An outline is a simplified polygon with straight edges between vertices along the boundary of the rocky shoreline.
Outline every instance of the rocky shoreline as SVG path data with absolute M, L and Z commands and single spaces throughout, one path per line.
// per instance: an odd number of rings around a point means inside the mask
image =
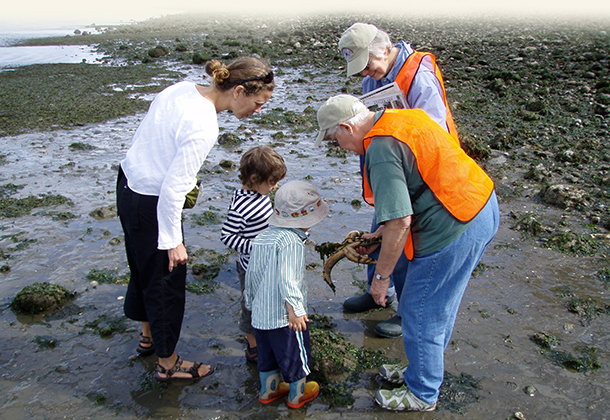
M 39 219 L 51 215 L 54 223 L 87 231 L 70 236 L 90 247 L 96 242 L 113 255 L 112 262 L 84 263 L 75 269 L 81 276 L 68 282 L 68 290 L 78 289 L 77 307 L 50 318 L 25 320 L 22 328 L 9 312 L 7 298 L 0 314 L 13 336 L 25 337 L 37 344 L 34 352 L 56 350 L 59 342 L 70 342 L 71 350 L 86 346 L 88 355 L 109 347 L 108 360 L 92 364 L 94 369 L 111 366 L 135 335 L 134 326 L 121 320 L 120 305 L 98 294 L 122 295 L 124 285 L 121 234 L 109 204 L 112 200 L 114 167 L 95 163 L 95 156 L 124 153 L 129 142 L 133 114 L 142 115 L 153 93 L 183 77 L 201 73 L 202 63 L 214 57 L 225 61 L 244 54 L 256 54 L 271 63 L 280 82 L 270 107 L 242 124 L 224 124 L 217 166 L 207 162 L 201 173 L 217 186 L 198 210 L 186 219 L 207 242 L 214 243 L 228 187 L 235 184 L 234 165 L 243 147 L 262 138 L 289 158 L 294 175 L 319 182 L 335 201 L 333 225 L 317 241 L 335 240 L 350 227 L 340 217 L 353 214 L 353 220 L 369 220 L 353 198 L 359 197 L 354 157 L 331 149 L 314 153 L 303 141 L 316 132 L 315 109 L 332 93 L 343 92 L 361 94 L 360 78 L 345 78 L 344 63 L 335 46 L 342 31 L 354 21 L 366 21 L 388 30 L 393 40 L 405 39 L 417 49 L 433 52 L 444 74 L 447 94 L 464 147 L 493 177 L 501 204 L 504 229 L 475 274 L 449 350 L 454 364 L 449 367 L 437 418 L 450 418 L 457 413 L 489 419 L 493 404 L 480 405 L 482 390 L 501 392 L 483 378 L 486 373 L 468 367 L 468 358 L 458 350 L 465 347 L 502 378 L 502 368 L 495 367 L 472 340 L 491 321 L 503 323 L 501 343 L 491 342 L 496 359 L 507 359 L 505 348 L 528 356 L 518 370 L 537 363 L 552 371 L 556 382 L 566 374 L 575 384 L 603 382 L 608 370 L 607 334 L 601 333 L 608 324 L 610 272 L 609 254 L 610 242 L 610 128 L 610 22 L 476 21 L 437 19 L 407 19 L 357 15 L 275 19 L 198 16 L 173 16 L 67 37 L 28 41 L 30 45 L 66 43 L 95 45 L 105 56 L 100 66 L 68 65 L 34 66 L 0 74 L 6 93 L 0 97 L 0 137 L 22 141 L 31 154 L 57 153 L 61 161 L 45 160 L 44 169 L 62 176 L 96 178 L 95 197 L 87 207 L 80 192 L 34 185 L 31 173 L 18 173 L 16 151 L 0 151 L 0 164 L 10 170 L 0 181 L 0 228 L 11 233 L 24 217 Z M 351 338 L 355 347 L 330 334 L 319 336 L 326 349 L 336 339 L 345 347 L 326 354 L 349 365 L 353 376 L 341 372 L 327 383 L 327 395 L 305 415 L 311 418 L 365 417 L 394 418 L 376 410 L 360 389 L 378 386 L 369 365 L 356 363 L 360 359 L 401 357 L 401 345 L 369 340 L 366 324 L 382 314 L 373 314 L 359 325 L 359 318 L 337 314 L 341 299 L 358 287 L 341 285 L 334 303 L 325 285 L 312 293 L 319 331 L 364 332 L 364 338 Z M 233 343 L 239 333 L 219 337 L 210 324 L 199 325 L 195 313 L 209 312 L 209 319 L 231 328 L 230 320 L 222 318 L 222 300 L 234 302 L 237 294 L 230 286 L 232 257 L 217 244 L 192 252 L 191 293 L 197 296 L 185 321 L 185 344 L 187 351 L 206 341 L 209 354 L 232 357 L 220 371 L 250 375 Z M 97 406 L 123 413 L 154 413 L 146 403 L 126 401 L 109 389 L 108 379 L 69 380 L 71 351 L 63 350 L 53 381 L 78 387 Z M 256 385 L 233 378 L 229 383 L 239 389 L 235 394 L 218 380 L 192 388 L 192 396 L 215 392 L 236 397 L 216 418 L 292 418 L 291 414 L 276 408 L 258 413 L 257 405 L 239 400 L 254 395 Z M 31 231 L 3 236 L 0 247 L 3 264 L 1 276 L 11 276 L 23 269 L 30 247 L 44 246 L 45 236 Z M 560 329 L 547 319 L 538 325 L 530 311 L 547 305 L 557 319 L 568 319 Z M 524 373 L 529 382 L 514 385 L 524 395 L 555 396 Z M 150 384 L 149 375 L 137 379 L 141 393 L 167 397 L 176 392 Z M 518 397 L 502 395 L 508 406 L 493 412 L 505 417 L 519 412 Z M 10 370 L 21 364 L 21 354 L 0 356 L 1 365 Z M 577 413 L 604 411 L 605 403 L 586 401 Z M 528 323 L 520 332 L 512 331 L 511 318 L 527 314 Z M 314 157 L 329 164 L 321 176 L 306 162 Z M 502 290 L 506 282 L 516 285 L 524 294 L 490 291 L 491 284 Z M 13 381 L 32 379 L 22 367 L 6 376 Z M 183 413 L 216 405 L 189 400 Z M 139 360 L 120 368 L 123 375 L 142 371 Z M 321 261 L 314 259 L 308 269 L 317 282 Z M 337 375 L 336 368 L 321 362 L 315 369 Z M 344 277 L 361 278 L 362 272 L 342 268 Z M 50 192 L 59 194 L 54 202 L 37 198 Z M 581 278 L 568 284 L 571 265 Z M 553 413 L 553 408 L 538 402 L 539 410 Z M 545 297 L 530 306 L 529 295 Z M 608 388 L 600 385 L 595 391 L 608 396 Z M 102 144 L 94 142 L 99 132 L 105 132 Z M 361 347 L 381 352 L 359 354 Z M 198 417 L 214 418 L 213 409 Z M 534 413 L 536 403 L 523 403 Z M 2 404 L 19 412 L 7 399 Z M 479 277 L 490 283 L 477 285 Z

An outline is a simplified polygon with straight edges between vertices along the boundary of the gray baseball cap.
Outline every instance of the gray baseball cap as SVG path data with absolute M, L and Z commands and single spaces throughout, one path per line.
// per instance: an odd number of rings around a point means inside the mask
M 324 138 L 328 129 L 348 120 L 358 114 L 360 111 L 354 111 L 354 103 L 360 100 L 354 96 L 342 94 L 330 98 L 317 110 L 317 119 L 320 130 L 314 144 L 314 148 L 320 145 Z M 363 111 L 367 111 L 366 107 Z
M 347 75 L 351 76 L 364 70 L 369 60 L 369 45 L 377 34 L 378 30 L 374 25 L 362 23 L 355 23 L 344 32 L 340 38 L 338 46 L 342 54 L 347 59 Z

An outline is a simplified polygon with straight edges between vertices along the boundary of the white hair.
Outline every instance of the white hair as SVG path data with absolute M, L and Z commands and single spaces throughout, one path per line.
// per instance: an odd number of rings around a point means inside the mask
M 393 45 L 388 34 L 378 28 L 377 33 L 369 45 L 369 55 L 379 58 L 383 58 L 386 53 L 392 49 Z
M 368 109 L 362 102 L 358 100 L 353 103 L 352 108 L 355 114 L 355 115 L 342 123 L 348 124 L 352 126 L 359 126 L 366 118 L 368 114 Z M 325 137 L 333 137 L 341 128 L 338 124 L 326 130 Z

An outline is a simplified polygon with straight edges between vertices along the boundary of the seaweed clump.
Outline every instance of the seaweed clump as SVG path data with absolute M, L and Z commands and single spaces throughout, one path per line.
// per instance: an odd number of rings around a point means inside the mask
M 583 373 L 592 370 L 600 369 L 601 365 L 597 359 L 596 354 L 596 349 L 592 347 L 581 347 L 577 349 L 578 353 L 574 354 L 568 351 L 562 350 L 555 350 L 555 347 L 559 346 L 561 341 L 551 333 L 545 332 L 539 332 L 530 337 L 531 341 L 540 347 L 540 354 L 549 360 L 558 365 L 570 370 Z
M 214 280 L 220 272 L 221 266 L 213 264 L 209 265 L 202 263 L 196 263 L 191 267 L 194 276 L 198 276 L 200 278 L 186 284 L 186 290 L 191 293 L 199 295 L 213 293 L 218 285 L 218 282 Z
M 193 252 L 189 252 L 192 261 L 204 256 L 207 263 L 192 263 L 191 268 L 194 278 L 192 282 L 187 282 L 186 287 L 186 291 L 199 295 L 213 293 L 218 285 L 218 283 L 215 279 L 219 274 L 223 265 L 228 261 L 229 253 L 223 254 L 213 250 L 201 248 Z
M 326 399 L 331 405 L 340 406 L 350 406 L 354 401 L 352 392 L 357 383 L 358 375 L 362 372 L 387 363 L 397 363 L 397 360 L 386 357 L 381 351 L 359 348 L 350 343 L 345 336 L 335 331 L 336 326 L 329 317 L 313 313 L 309 318 L 312 349 L 312 378 L 324 385 Z
M 111 316 L 104 314 L 99 317 L 95 320 L 84 325 L 85 330 L 91 330 L 103 338 L 112 336 L 115 332 L 120 333 L 124 333 L 127 328 L 126 326 L 127 318 L 123 316 Z
M 0 218 L 11 218 L 24 216 L 30 213 L 33 208 L 44 207 L 65 204 L 72 206 L 73 204 L 72 200 L 60 195 L 46 195 L 39 198 L 31 196 L 18 199 L 17 198 L 5 197 L 0 198 Z
M 72 292 L 60 285 L 53 284 L 46 282 L 41 283 L 37 282 L 27 286 L 20 291 L 11 302 L 10 307 L 15 313 L 22 314 L 38 314 L 45 311 L 50 310 L 62 305 L 76 297 L 76 292 Z
M 480 399 L 476 392 L 482 388 L 479 381 L 470 375 L 463 373 L 457 376 L 445 371 L 443 382 L 440 391 L 438 406 L 439 409 L 445 409 L 458 414 L 464 414 L 464 408 L 466 405 L 478 402 Z
M 128 273 L 121 275 L 118 274 L 118 270 L 104 269 L 98 269 L 94 268 L 86 275 L 86 279 L 91 282 L 91 281 L 95 281 L 99 284 L 128 284 L 130 279 L 130 274 Z

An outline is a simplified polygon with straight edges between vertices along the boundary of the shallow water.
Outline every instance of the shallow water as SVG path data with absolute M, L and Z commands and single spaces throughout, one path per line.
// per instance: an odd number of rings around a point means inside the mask
M 83 62 L 92 63 L 97 63 L 102 60 L 103 54 L 98 53 L 88 46 L 16 46 L 12 47 L 0 47 L 0 68 L 9 68 L 37 64 L 66 63 L 79 63 Z
M 43 46 L 19 46 L 18 44 L 26 39 L 33 38 L 39 38 L 59 36 L 70 36 L 74 34 L 74 29 L 49 29 L 45 30 L 26 30 L 0 31 L 0 68 L 10 68 L 35 64 L 68 63 L 78 63 L 82 62 L 93 63 L 99 63 L 102 59 L 103 55 L 94 51 L 92 47 L 85 45 Z M 97 28 L 82 28 L 82 31 L 95 32 Z
M 0 149 L 6 163 L 1 167 L 0 184 L 26 185 L 14 197 L 44 194 L 61 194 L 73 200 L 74 206 L 34 209 L 29 216 L 0 220 L 0 248 L 13 256 L 8 273 L 0 274 L 0 407 L 3 417 L 14 419 L 108 418 L 215 419 L 319 418 L 394 419 L 405 415 L 379 410 L 371 399 L 382 383 L 373 370 L 361 374 L 352 408 L 329 407 L 322 397 L 294 412 L 279 401 L 263 408 L 257 400 L 258 372 L 243 359 L 244 342 L 237 327 L 239 290 L 233 253 L 217 279 L 220 285 L 212 295 L 188 295 L 181 339 L 177 350 L 185 359 L 211 362 L 217 370 L 211 377 L 185 385 L 162 385 L 153 380 L 154 358 L 133 359 L 138 336 L 137 323 L 128 321 L 128 332 L 101 339 L 84 326 L 102 315 L 121 317 L 125 285 L 90 286 L 85 277 L 90 270 L 108 268 L 127 272 L 123 243 L 113 245 L 113 239 L 123 239 L 118 219 L 96 220 L 88 214 L 96 208 L 114 204 L 115 167 L 125 155 L 142 115 L 64 131 L 0 138 Z M 466 404 L 459 413 L 441 407 L 437 412 L 412 415 L 422 419 L 507 418 L 520 411 L 527 418 L 605 418 L 610 410 L 610 338 L 607 314 L 585 323 L 568 311 L 558 289 L 568 287 L 581 298 L 603 299 L 607 291 L 595 277 L 599 260 L 568 256 L 536 246 L 511 229 L 510 212 L 535 211 L 551 219 L 560 217 L 562 212 L 532 202 L 528 197 L 508 200 L 500 196 L 502 220 L 499 233 L 482 260 L 487 269 L 471 280 L 461 305 L 451 343 L 446 352 L 446 371 L 454 375 L 467 374 L 481 382 L 477 402 Z M 351 206 L 352 199 L 360 199 L 360 179 L 356 156 L 344 160 L 325 156 L 325 148 L 312 149 L 312 133 L 285 139 L 283 146 L 276 146 L 289 166 L 287 180 L 310 178 L 331 205 L 330 216 L 310 231 L 313 242 L 338 241 L 351 229 L 369 229 L 372 208 Z M 352 281 L 364 279 L 364 268 L 342 260 L 332 272 L 337 288 L 335 296 L 322 280 L 320 265 L 308 271 L 310 312 L 329 315 L 354 345 L 383 350 L 387 356 L 405 359 L 401 340 L 378 339 L 372 332 L 376 322 L 393 316 L 394 309 L 379 310 L 363 315 L 342 313 L 342 300 L 361 291 Z M 240 187 L 236 171 L 205 174 L 203 190 L 195 209 L 185 211 L 185 242 L 191 251 L 201 248 L 227 253 L 219 238 L 221 225 L 199 226 L 192 223 L 191 216 L 210 209 L 222 217 L 234 188 Z M 16 317 L 7 306 L 16 293 L 28 284 L 47 280 L 80 292 L 70 311 L 56 318 Z M 307 76 L 313 83 L 291 83 L 303 74 L 287 69 L 264 111 L 278 107 L 298 111 L 309 105 L 304 98 L 312 96 L 314 106 L 331 95 L 332 84 L 317 84 L 318 79 L 335 78 L 342 84 L 343 75 L 323 75 L 314 70 Z M 596 347 L 601 369 L 585 373 L 572 372 L 545 358 L 529 337 L 537 331 L 548 331 L 562 339 L 562 348 L 574 352 L 580 346 Z M 203 167 L 212 168 L 225 158 L 238 163 L 240 152 L 258 143 L 274 143 L 270 136 L 282 128 L 266 129 L 221 113 L 220 126 L 243 137 L 248 136 L 237 128 L 243 123 L 253 134 L 239 149 L 231 150 L 216 146 Z M 50 212 L 68 211 L 79 217 L 66 222 L 53 220 Z M 39 349 L 36 337 L 53 338 L 59 343 L 54 349 Z M 71 151 L 70 144 L 80 142 L 96 146 L 93 151 Z M 187 69 L 188 79 L 201 81 L 202 69 Z M 311 244 L 308 249 L 307 263 L 321 263 Z M 14 237 L 19 241 L 37 239 L 25 249 L 16 251 Z M 537 388 L 533 397 L 524 392 L 527 385 Z

